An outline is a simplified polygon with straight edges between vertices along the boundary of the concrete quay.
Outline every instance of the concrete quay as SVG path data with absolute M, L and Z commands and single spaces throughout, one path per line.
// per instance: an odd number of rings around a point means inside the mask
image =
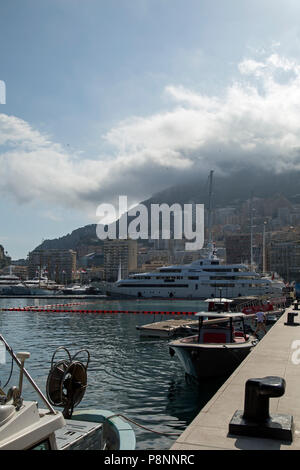
M 300 313 L 291 306 L 284 313 L 258 344 L 222 386 L 172 446 L 170 450 L 300 450 Z M 235 411 L 244 409 L 245 382 L 251 378 L 262 378 L 268 376 L 277 376 L 285 379 L 286 383 L 285 394 L 279 398 L 270 398 L 270 414 L 280 413 L 293 416 L 294 426 L 293 442 L 282 441 L 273 439 L 230 435 L 228 428 Z M 292 326 L 286 325 L 288 312 L 299 313 L 293 320 L 298 325 Z

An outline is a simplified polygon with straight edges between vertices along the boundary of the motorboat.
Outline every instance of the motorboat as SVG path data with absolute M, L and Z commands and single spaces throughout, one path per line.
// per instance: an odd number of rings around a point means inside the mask
M 71 286 L 60 289 L 59 293 L 73 295 L 85 295 L 96 294 L 101 293 L 99 289 L 92 285 L 82 285 L 76 284 Z
M 83 294 L 87 293 L 88 289 L 88 286 L 82 286 L 78 284 L 74 284 L 74 285 L 67 287 L 62 288 L 60 291 L 60 293 L 73 295 L 80 294 L 80 295 Z
M 6 394 L 0 389 L 0 450 L 134 450 L 136 442 L 135 435 L 131 425 L 114 412 L 97 408 L 73 410 L 81 402 L 87 386 L 87 368 L 89 360 L 89 354 L 87 350 L 81 350 L 72 356 L 66 348 L 61 347 L 56 350 L 52 358 L 50 370 L 47 381 L 47 398 L 41 391 L 24 366 L 25 361 L 31 355 L 27 352 L 22 352 L 15 354 L 1 334 L 0 339 L 16 364 L 20 367 L 19 385 L 11 387 Z M 27 378 L 46 407 L 41 409 L 36 401 L 24 401 L 22 395 L 23 376 Z M 63 349 L 67 354 L 63 360 L 54 361 L 55 354 Z M 83 353 L 87 353 L 87 361 L 84 363 L 77 358 Z M 63 408 L 62 412 L 55 409 L 54 406 Z
M 199 318 L 198 334 L 173 341 L 169 344 L 171 357 L 176 354 L 184 368 L 185 372 L 189 375 L 197 379 L 230 375 L 235 369 L 246 357 L 259 340 L 255 336 L 246 333 L 244 320 L 246 315 L 239 312 L 225 312 L 221 313 L 211 312 L 198 312 L 194 315 Z M 206 320 L 205 324 L 202 323 Z M 238 324 L 237 328 L 234 327 Z
M 23 281 L 23 284 L 28 287 L 32 289 L 43 289 L 49 291 L 53 290 L 57 290 L 59 286 L 55 281 L 48 279 L 48 277 L 44 275 L 43 276 L 37 277 Z

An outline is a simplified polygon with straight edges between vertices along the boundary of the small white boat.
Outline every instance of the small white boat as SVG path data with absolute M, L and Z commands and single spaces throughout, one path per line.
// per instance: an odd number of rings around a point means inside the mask
M 91 292 L 93 292 L 93 290 L 92 286 L 87 285 L 83 285 L 75 284 L 75 285 L 68 287 L 66 287 L 62 288 L 60 292 L 64 294 L 77 295 L 81 295 L 88 294 Z
M 245 328 L 244 319 L 246 315 L 242 313 L 235 313 L 225 312 L 220 314 L 211 312 L 199 312 L 195 314 L 199 319 L 199 325 L 198 334 L 173 341 L 169 345 L 171 357 L 176 353 L 187 374 L 199 379 L 211 377 L 223 376 L 231 374 L 235 369 L 245 358 L 258 341 L 255 337 L 246 333 Z M 218 324 L 203 325 L 203 319 L 217 319 Z M 235 330 L 233 326 L 233 321 L 237 321 L 242 324 L 242 329 Z
M 89 353 L 84 349 L 71 357 L 68 351 L 64 348 L 68 355 L 67 359 L 53 363 L 53 357 L 47 383 L 47 399 L 24 367 L 24 362 L 31 355 L 26 352 L 15 354 L 0 334 L 0 339 L 4 344 L 12 359 L 20 367 L 19 387 L 11 387 L 6 394 L 0 389 L 0 450 L 134 450 L 136 442 L 134 432 L 130 424 L 111 411 L 99 409 L 81 409 L 73 413 L 73 409 L 82 400 L 87 384 L 87 367 L 89 359 Z M 24 401 L 22 397 L 22 391 L 23 375 L 27 378 L 46 406 L 45 410 L 40 408 L 36 401 Z M 84 351 L 88 353 L 88 359 L 86 365 L 76 359 L 78 353 Z M 55 410 L 53 405 L 64 407 L 63 412 Z

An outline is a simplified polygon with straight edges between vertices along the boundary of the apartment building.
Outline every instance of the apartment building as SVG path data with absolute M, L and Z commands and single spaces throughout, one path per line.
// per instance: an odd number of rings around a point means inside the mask
M 40 249 L 29 253 L 28 260 L 28 274 L 31 279 L 44 273 L 48 278 L 57 282 L 66 284 L 74 280 L 76 272 L 76 252 L 72 250 L 46 249 Z
M 120 273 L 122 278 L 128 277 L 129 273 L 137 270 L 137 241 L 129 239 L 123 240 L 118 239 L 116 240 L 105 240 L 104 245 L 104 266 L 105 280 L 111 282 L 116 281 Z

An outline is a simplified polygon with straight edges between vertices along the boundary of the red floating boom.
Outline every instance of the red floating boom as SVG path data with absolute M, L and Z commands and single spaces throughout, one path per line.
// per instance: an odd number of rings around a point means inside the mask
M 105 313 L 103 314 L 109 313 L 113 314 L 113 313 L 117 314 L 121 313 L 130 314 L 136 314 L 171 315 L 193 315 L 197 312 L 183 311 L 147 311 L 125 310 L 82 310 L 60 309 L 51 309 L 47 307 L 20 307 L 4 308 L 0 309 L 0 311 L 28 311 L 39 312 L 62 313 L 99 313 L 97 314 Z

